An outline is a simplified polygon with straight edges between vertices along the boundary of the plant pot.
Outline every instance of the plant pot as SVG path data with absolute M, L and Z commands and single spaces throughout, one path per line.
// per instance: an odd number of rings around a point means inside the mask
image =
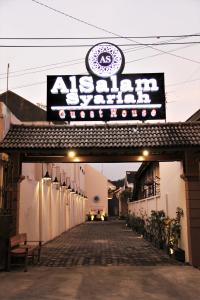
M 175 259 L 181 262 L 185 262 L 185 251 L 180 248 L 177 248 L 174 252 L 173 256 L 174 256 Z

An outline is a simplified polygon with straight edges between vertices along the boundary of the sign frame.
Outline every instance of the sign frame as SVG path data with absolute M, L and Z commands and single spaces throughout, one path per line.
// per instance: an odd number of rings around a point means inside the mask
M 142 74 L 119 74 L 106 78 L 102 78 L 92 75 L 47 75 L 47 121 L 102 121 L 106 122 L 111 121 L 125 121 L 138 120 L 142 121 L 151 120 L 166 119 L 166 105 L 164 79 L 164 73 L 146 73 Z

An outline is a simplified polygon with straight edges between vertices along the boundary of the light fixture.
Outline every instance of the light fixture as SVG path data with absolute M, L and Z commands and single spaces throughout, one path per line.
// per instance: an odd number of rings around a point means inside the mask
M 56 176 L 53 182 L 53 184 L 59 184 L 59 182 Z
M 138 159 L 139 161 L 143 161 L 144 159 L 144 157 L 143 156 L 139 156 Z
M 47 170 L 46 173 L 43 178 L 45 180 L 51 180 L 51 178 Z
M 77 157 L 75 157 L 73 161 L 76 162 L 80 162 L 80 159 Z
M 67 188 L 68 191 L 72 191 L 70 184 Z
M 70 192 L 70 193 L 75 194 L 76 193 L 74 189 L 73 188 Z
M 149 155 L 149 151 L 148 150 L 144 150 L 143 152 L 143 156 L 147 157 Z
M 74 158 L 76 155 L 75 151 L 71 150 L 69 152 L 68 150 L 68 155 L 70 158 Z
M 65 180 L 62 184 L 62 187 L 66 187 L 66 185 Z

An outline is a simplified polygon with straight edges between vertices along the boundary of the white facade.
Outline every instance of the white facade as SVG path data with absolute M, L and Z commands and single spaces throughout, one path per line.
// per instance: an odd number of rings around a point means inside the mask
M 181 220 L 181 237 L 179 246 L 185 251 L 186 261 L 189 259 L 188 254 L 188 241 L 186 209 L 186 202 L 185 183 L 181 176 L 183 174 L 182 165 L 180 162 L 159 162 L 160 184 L 160 195 L 158 195 L 132 202 L 129 202 L 128 206 L 128 210 L 132 213 L 134 213 L 139 216 L 145 215 L 149 217 L 152 210 L 158 211 L 159 210 L 164 210 L 166 215 L 170 218 L 176 218 L 176 211 L 177 207 L 182 208 L 184 214 Z
M 43 164 L 22 164 L 22 176 L 23 180 L 20 184 L 19 218 L 19 232 L 26 232 L 30 240 L 41 240 L 46 242 L 54 238 L 69 229 L 84 222 L 86 213 L 85 208 L 87 198 L 83 195 L 85 195 L 84 181 L 83 176 L 84 165 L 78 163 L 64 164 L 54 164 L 53 168 L 58 171 L 53 176 L 57 176 L 60 180 L 60 174 L 65 174 L 65 177 L 60 182 L 67 181 L 67 185 L 62 187 L 60 184 L 55 184 L 50 180 L 46 180 L 42 179 L 46 171 Z M 69 184 L 74 190 L 74 192 L 67 189 Z M 49 166 L 47 170 L 51 173 Z
M 65 231 L 86 221 L 86 213 L 93 210 L 100 210 L 106 213 L 108 212 L 107 178 L 87 164 L 76 163 L 50 164 L 39 164 L 27 163 L 22 165 L 22 180 L 20 184 L 19 219 L 19 232 L 26 232 L 29 240 L 41 240 L 44 242 L 51 240 Z M 63 187 L 52 183 L 55 176 L 63 183 L 64 180 L 67 185 Z M 52 181 L 42 179 L 47 170 L 52 176 Z M 94 198 L 97 194 L 100 197 L 98 203 L 94 203 Z
M 86 209 L 87 213 L 91 212 L 92 213 L 96 213 L 99 211 L 107 214 L 108 212 L 108 187 L 107 178 L 101 174 L 101 173 L 96 170 L 93 169 L 90 165 L 86 165 L 85 170 L 86 179 L 85 183 L 86 187 L 88 202 L 87 200 Z

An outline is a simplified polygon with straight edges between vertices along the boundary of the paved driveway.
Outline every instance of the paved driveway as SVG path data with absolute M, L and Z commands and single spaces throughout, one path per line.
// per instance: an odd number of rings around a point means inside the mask
M 79 226 L 66 233 L 44 246 L 41 266 L 30 266 L 28 272 L 24 273 L 22 269 L 15 269 L 8 273 L 4 272 L 0 273 L 0 299 L 5 300 L 100 300 L 196 300 L 200 300 L 200 271 L 192 267 L 177 263 L 126 228 L 122 222 L 106 222 L 104 223 L 90 223 Z
M 106 266 L 111 265 L 115 266 L 119 265 L 134 266 L 175 265 L 181 264 L 172 259 L 162 251 L 157 249 L 139 236 L 133 233 L 133 231 L 127 228 L 124 221 L 114 221 L 110 222 L 90 222 L 76 227 L 60 236 L 43 247 L 41 265 L 44 266 L 66 266 L 87 265 Z

